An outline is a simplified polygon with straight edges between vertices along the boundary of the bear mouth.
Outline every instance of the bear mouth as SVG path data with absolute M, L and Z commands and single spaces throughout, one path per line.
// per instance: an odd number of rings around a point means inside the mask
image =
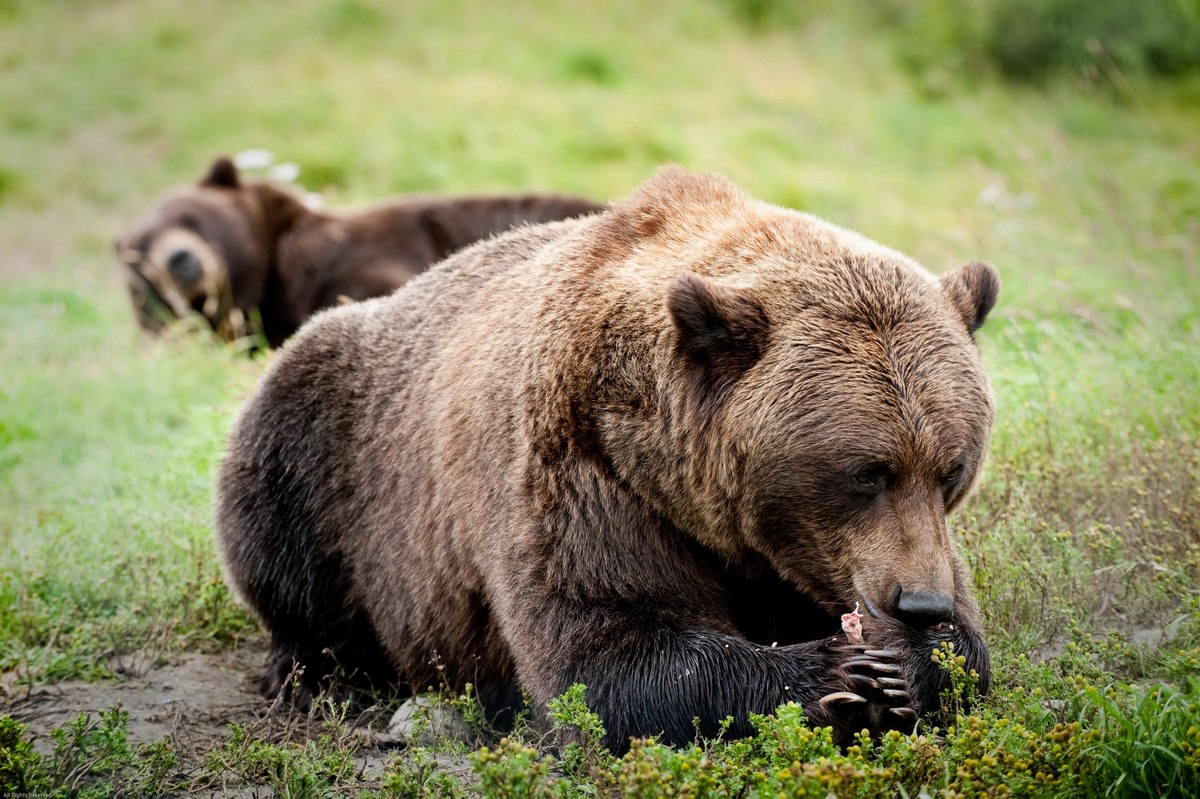
M 870 598 L 857 576 L 853 576 L 852 582 L 854 590 L 857 595 L 856 601 L 861 601 L 863 607 L 871 618 L 878 619 L 884 618 L 891 615 L 882 611 Z
M 172 303 L 155 281 L 146 275 L 141 267 L 145 264 L 154 265 L 147 259 L 143 258 L 129 267 L 134 279 L 130 289 L 140 298 L 139 309 L 154 321 L 157 329 L 194 314 L 204 319 L 214 331 L 218 331 L 222 321 L 219 314 L 211 314 L 209 309 L 210 299 L 207 295 L 202 294 L 190 300 L 180 296 L 181 303 L 187 303 L 183 310 Z
M 881 618 L 885 615 L 878 608 L 864 593 L 860 592 L 861 597 L 864 607 L 870 616 L 877 619 Z
M 135 264 L 131 264 L 129 270 L 134 279 L 131 289 L 143 299 L 141 307 L 147 315 L 151 316 L 158 322 L 165 325 L 179 318 L 170 304 L 157 287 Z

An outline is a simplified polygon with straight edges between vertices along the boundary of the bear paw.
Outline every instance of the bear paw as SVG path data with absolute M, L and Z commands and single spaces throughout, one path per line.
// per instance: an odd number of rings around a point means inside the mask
M 818 704 L 833 716 L 835 737 L 842 746 L 852 743 L 855 734 L 864 729 L 873 735 L 892 729 L 911 731 L 918 715 L 904 672 L 902 651 L 896 647 L 880 648 L 870 644 L 842 644 L 832 647 L 832 651 L 842 656 L 841 666 L 845 673 L 844 689 L 831 692 L 818 700 Z

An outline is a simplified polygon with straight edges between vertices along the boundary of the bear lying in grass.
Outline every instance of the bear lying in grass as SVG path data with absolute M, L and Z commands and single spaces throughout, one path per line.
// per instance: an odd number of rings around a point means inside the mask
M 115 244 L 118 257 L 127 267 L 131 296 L 141 326 L 155 332 L 170 322 L 197 312 L 225 339 L 236 339 L 250 332 L 254 311 L 261 315 L 261 333 L 276 347 L 316 311 L 336 304 L 385 295 L 433 263 L 474 242 L 525 223 L 559 220 L 600 210 L 600 204 L 578 197 L 533 194 L 394 199 L 359 212 L 333 216 L 308 209 L 289 190 L 267 183 L 243 183 L 232 161 L 219 157 L 199 183 L 175 190 L 161 200 Z
M 596 216 L 522 229 L 463 251 L 388 298 L 332 310 L 314 319 L 276 359 L 235 426 L 217 488 L 219 541 L 228 580 L 266 625 L 273 646 L 263 693 L 318 691 L 335 670 L 362 684 L 473 685 L 489 713 L 504 715 L 526 693 L 539 705 L 581 681 L 617 752 L 639 735 L 684 745 L 732 715 L 731 735 L 750 734 L 749 717 L 793 700 L 845 742 L 859 729 L 899 727 L 937 706 L 946 676 L 929 658 L 938 641 L 950 640 L 987 685 L 989 660 L 967 574 L 947 532 L 946 515 L 962 502 L 981 470 L 994 411 L 989 386 L 972 336 L 994 303 L 999 284 L 992 268 L 975 262 L 937 278 L 898 253 L 807 215 L 754 201 L 723 179 L 668 167 L 627 199 Z M 864 644 L 851 645 L 839 631 L 839 617 L 858 603 L 866 609 Z

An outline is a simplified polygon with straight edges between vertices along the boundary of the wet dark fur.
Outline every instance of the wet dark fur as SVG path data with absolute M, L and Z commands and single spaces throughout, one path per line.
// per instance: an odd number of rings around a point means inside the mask
M 273 656 L 263 688 L 273 694 L 295 659 L 305 667 L 302 690 L 319 690 L 333 661 L 376 682 L 395 678 L 417 687 L 473 683 L 489 711 L 501 713 L 523 688 L 540 704 L 582 681 L 618 752 L 637 734 L 681 745 L 733 715 L 732 735 L 750 733 L 748 717 L 793 699 L 845 741 L 857 729 L 912 725 L 890 709 L 933 710 L 946 680 L 929 651 L 947 637 L 987 681 L 988 659 L 966 573 L 947 536 L 943 517 L 961 501 L 980 471 L 992 418 L 990 392 L 971 335 L 991 307 L 997 283 L 991 269 L 975 263 L 936 279 L 893 251 L 807 216 L 754 202 L 720 179 L 669 169 L 603 215 L 520 230 L 466 250 L 418 278 L 393 296 L 321 314 L 282 351 L 234 428 L 219 480 L 217 519 L 227 578 L 272 634 Z M 953 596 L 953 632 L 922 620 L 893 618 L 902 589 Z M 837 616 L 868 600 L 882 615 L 863 624 L 875 655 L 846 647 Z M 881 460 L 894 470 L 886 488 L 869 494 L 850 476 Z M 886 699 L 868 675 L 894 667 L 911 696 Z M 863 693 L 868 702 L 818 702 L 842 691 Z

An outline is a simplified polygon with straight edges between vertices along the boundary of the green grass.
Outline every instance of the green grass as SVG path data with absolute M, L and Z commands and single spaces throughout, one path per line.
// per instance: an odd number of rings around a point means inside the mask
M 700 753 L 644 744 L 622 760 L 551 758 L 517 738 L 475 757 L 473 778 L 497 795 L 594 789 L 655 796 L 652 779 L 741 793 L 811 790 L 892 794 L 888 780 L 953 796 L 1000 785 L 1019 771 L 995 752 L 1033 751 L 1054 781 L 1020 783 L 1027 795 L 1180 795 L 1197 781 L 1200 523 L 1200 88 L 1192 78 L 1163 84 L 1134 76 L 1119 98 L 1056 80 L 1035 91 L 984 79 L 934 90 L 898 65 L 905 43 L 871 18 L 818 5 L 798 16 L 776 3 L 699 2 L 511 5 L 456 2 L 241 2 L 237 7 L 163 0 L 9 2 L 0 2 L 0 670 L 19 684 L 110 678 L 129 654 L 222 648 L 256 630 L 222 585 L 211 539 L 211 480 L 230 421 L 265 365 L 191 334 L 148 343 L 136 329 L 107 243 L 165 187 L 196 177 L 213 155 L 261 145 L 302 166 L 302 182 L 339 206 L 399 192 L 542 188 L 617 198 L 666 160 L 728 174 L 754 195 L 821 215 L 911 254 L 938 272 L 976 258 L 994 263 L 1004 279 L 1000 304 L 979 337 L 997 395 L 998 419 L 987 476 L 954 525 L 974 572 L 998 671 L 993 696 L 948 731 L 880 742 L 838 755 L 788 711 L 746 743 L 701 742 Z M 341 771 L 345 741 L 258 750 L 244 734 L 209 758 L 232 775 L 320 795 L 370 789 L 387 796 L 465 790 L 421 748 L 395 762 L 382 780 L 361 782 Z M 128 759 L 108 758 L 108 779 L 37 767 L 5 726 L 0 753 L 46 784 L 136 778 Z

